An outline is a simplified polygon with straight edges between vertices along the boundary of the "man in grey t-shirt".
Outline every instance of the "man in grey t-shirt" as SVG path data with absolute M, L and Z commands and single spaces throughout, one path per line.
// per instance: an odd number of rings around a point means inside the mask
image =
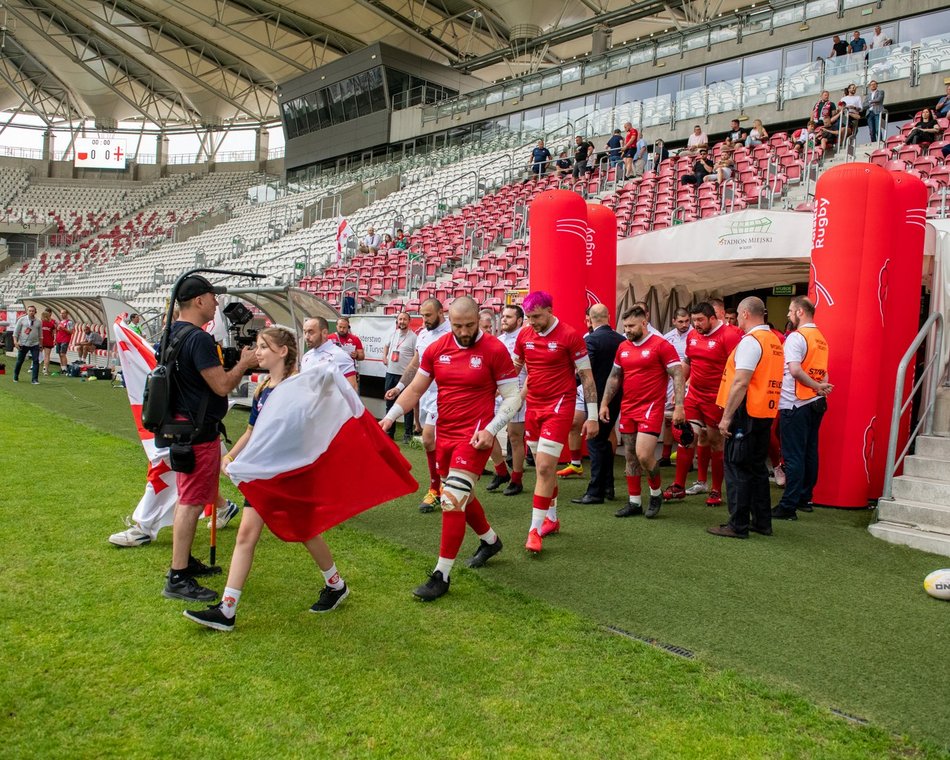
M 17 355 L 14 371 L 14 382 L 19 382 L 19 374 L 28 352 L 32 362 L 31 374 L 32 378 L 32 384 L 38 384 L 39 358 L 40 339 L 42 331 L 41 322 L 36 314 L 36 307 L 31 305 L 27 310 L 27 314 L 19 318 L 15 324 L 13 336 Z
M 396 316 L 396 325 L 384 348 L 384 354 L 386 365 L 386 371 L 384 385 L 384 391 L 388 391 L 397 385 L 413 357 L 415 351 L 417 335 L 410 329 L 410 318 L 408 313 L 402 312 Z M 404 419 L 404 438 L 410 437 L 413 429 L 414 414 L 412 408 L 406 412 Z M 394 399 L 385 401 L 387 412 L 394 403 Z M 391 438 L 395 438 L 395 425 L 388 432 Z

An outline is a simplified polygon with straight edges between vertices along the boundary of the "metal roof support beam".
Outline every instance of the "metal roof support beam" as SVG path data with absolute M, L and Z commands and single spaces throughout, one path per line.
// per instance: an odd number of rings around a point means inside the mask
M 419 27 L 412 22 L 383 4 L 380 0 L 353 0 L 359 5 L 371 11 L 385 20 L 424 44 L 436 52 L 447 57 L 449 61 L 455 63 L 460 60 L 459 52 L 446 45 L 436 36 L 430 32 Z

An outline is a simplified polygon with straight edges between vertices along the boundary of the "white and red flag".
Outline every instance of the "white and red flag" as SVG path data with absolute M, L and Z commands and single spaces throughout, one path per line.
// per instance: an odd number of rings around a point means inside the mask
M 303 542 L 370 508 L 415 491 L 419 487 L 410 473 L 411 466 L 390 438 L 380 428 L 343 375 L 331 366 L 317 366 L 282 381 L 271 393 L 261 411 L 247 445 L 227 468 L 228 474 L 273 533 L 285 541 Z
M 346 248 L 348 239 L 354 234 L 353 230 L 346 218 L 341 216 L 337 221 L 336 246 L 336 258 L 335 263 L 340 264 L 343 257 L 343 253 Z
M 148 374 L 156 365 L 154 349 L 147 341 L 124 324 L 124 315 L 119 315 L 114 324 L 115 343 L 134 420 L 149 463 L 145 491 L 131 517 L 146 532 L 155 537 L 161 528 L 172 525 L 177 497 L 176 473 L 170 469 L 169 449 L 155 447 L 154 434 L 144 429 L 141 418 L 145 381 Z

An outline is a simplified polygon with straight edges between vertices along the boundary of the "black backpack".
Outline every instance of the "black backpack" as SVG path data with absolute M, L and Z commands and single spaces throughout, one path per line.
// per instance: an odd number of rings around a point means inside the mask
M 171 438 L 178 437 L 190 440 L 202 424 L 210 393 L 206 393 L 202 400 L 197 420 L 174 420 L 172 410 L 172 385 L 175 380 L 173 374 L 179 354 L 188 335 L 199 328 L 192 324 L 185 324 L 168 342 L 155 369 L 150 372 L 146 379 L 143 396 L 142 413 L 142 425 L 148 431 Z

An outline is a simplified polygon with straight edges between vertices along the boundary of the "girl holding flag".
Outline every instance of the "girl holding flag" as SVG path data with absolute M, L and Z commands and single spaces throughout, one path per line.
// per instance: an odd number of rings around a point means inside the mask
M 220 603 L 209 606 L 206 610 L 184 611 L 184 616 L 197 623 L 217 630 L 230 631 L 234 628 L 236 608 L 252 564 L 254 552 L 265 523 L 258 511 L 247 502 L 240 526 L 224 592 Z M 260 331 L 257 338 L 256 354 L 259 366 L 269 374 L 268 379 L 257 388 L 252 406 L 247 429 L 222 461 L 222 472 L 247 444 L 253 434 L 256 421 L 270 393 L 283 381 L 296 372 L 298 352 L 296 337 L 292 331 L 284 327 L 271 327 Z M 337 570 L 330 550 L 320 534 L 303 542 L 323 574 L 326 584 L 310 611 L 317 613 L 329 612 L 337 607 L 349 594 L 349 590 Z

